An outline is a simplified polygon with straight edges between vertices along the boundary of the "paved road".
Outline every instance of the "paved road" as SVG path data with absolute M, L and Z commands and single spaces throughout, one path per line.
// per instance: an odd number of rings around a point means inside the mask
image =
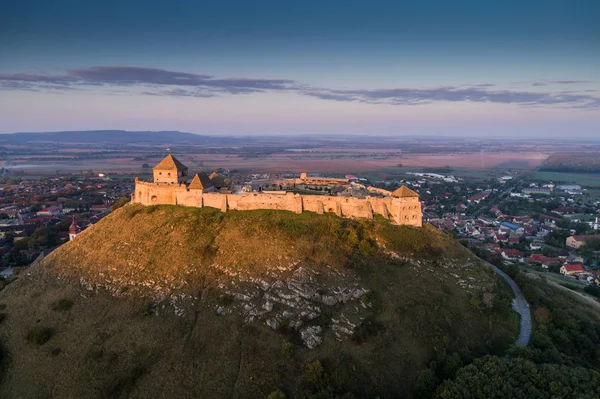
M 520 332 L 516 344 L 518 346 L 527 346 L 531 335 L 532 330 L 531 315 L 529 306 L 516 283 L 507 274 L 491 263 L 482 260 L 485 264 L 494 270 L 498 274 L 508 283 L 515 295 L 512 306 L 513 310 L 520 314 Z

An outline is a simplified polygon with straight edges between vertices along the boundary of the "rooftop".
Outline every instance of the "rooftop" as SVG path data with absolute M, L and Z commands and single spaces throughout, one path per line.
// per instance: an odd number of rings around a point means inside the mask
M 187 170 L 188 168 L 173 156 L 174 155 L 169 154 L 154 167 L 153 170 L 173 170 L 175 169 L 179 171 L 180 170 Z
M 419 194 L 405 186 L 401 186 L 392 193 L 392 196 L 397 198 L 414 197 L 419 197 Z
M 213 184 L 208 176 L 205 172 L 200 172 L 195 175 L 190 183 L 188 187 L 190 189 L 206 189 L 213 186 Z

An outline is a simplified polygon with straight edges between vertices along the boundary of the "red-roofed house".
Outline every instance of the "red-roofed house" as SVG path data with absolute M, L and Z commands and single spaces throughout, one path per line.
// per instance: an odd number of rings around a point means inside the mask
M 485 191 L 475 194 L 467 199 L 468 202 L 478 203 L 483 200 L 485 200 L 490 193 L 489 191 Z
M 577 273 L 581 273 L 585 271 L 583 265 L 579 264 L 564 264 L 560 269 L 560 273 L 564 275 L 572 275 Z
M 503 249 L 501 253 L 501 254 L 504 259 L 511 260 L 520 260 L 522 256 L 521 252 L 519 250 L 515 249 Z
M 507 238 L 505 234 L 499 234 L 499 233 L 495 235 L 494 240 L 496 242 L 505 242 Z
M 62 211 L 62 206 L 50 206 L 37 212 L 37 216 L 54 216 L 59 215 Z

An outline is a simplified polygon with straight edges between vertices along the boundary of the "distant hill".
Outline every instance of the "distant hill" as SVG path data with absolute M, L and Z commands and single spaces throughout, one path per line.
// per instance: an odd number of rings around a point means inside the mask
M 214 137 L 174 131 L 134 131 L 112 130 L 94 130 L 92 131 L 71 131 L 49 132 L 25 133 L 0 134 L 0 144 L 25 144 L 31 142 L 51 142 L 72 143 L 99 144 L 103 143 L 116 144 L 129 144 L 140 143 L 163 144 L 182 144 L 186 143 L 201 144 L 209 144 L 215 142 L 222 142 L 225 138 Z M 229 143 L 232 139 L 227 139 Z
M 234 211 L 223 213 L 211 208 L 124 206 L 45 258 L 0 292 L 1 321 L 0 328 L 0 398 L 47 397 L 80 397 L 264 398 L 280 389 L 289 398 L 422 397 L 422 391 L 432 385 L 431 366 L 445 372 L 461 365 L 448 353 L 460 353 L 463 360 L 489 353 L 501 354 L 516 338 L 516 320 L 510 309 L 511 295 L 507 287 L 457 243 L 432 227 L 417 228 L 391 225 L 386 219 L 352 220 L 325 215 L 279 211 Z

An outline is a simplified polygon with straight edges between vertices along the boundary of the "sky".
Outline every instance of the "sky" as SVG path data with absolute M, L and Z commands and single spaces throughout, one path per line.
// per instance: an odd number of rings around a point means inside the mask
M 140 130 L 174 130 L 213 135 L 253 135 L 342 134 L 369 135 L 439 135 L 473 137 L 600 137 L 600 1 L 596 0 L 422 0 L 402 1 L 182 0 L 101 0 L 3 0 L 0 4 L 0 132 L 111 129 Z

